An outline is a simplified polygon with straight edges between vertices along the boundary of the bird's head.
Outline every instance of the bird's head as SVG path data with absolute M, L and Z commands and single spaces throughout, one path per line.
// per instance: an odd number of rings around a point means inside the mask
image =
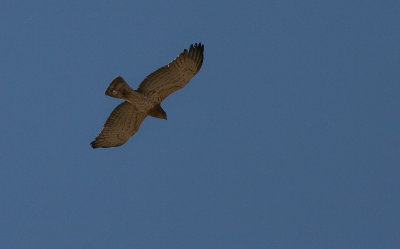
M 150 110 L 148 113 L 149 116 L 150 114 L 150 116 L 158 118 L 167 120 L 167 115 L 165 111 L 164 111 L 160 105 L 159 103 L 158 105 L 157 105 L 151 109 Z

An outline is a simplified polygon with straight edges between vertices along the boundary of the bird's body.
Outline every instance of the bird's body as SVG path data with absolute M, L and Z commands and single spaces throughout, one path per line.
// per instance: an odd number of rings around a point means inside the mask
M 107 89 L 105 93 L 107 95 L 113 97 L 122 99 L 136 106 L 140 110 L 145 113 L 148 114 L 152 108 L 161 102 L 159 99 L 138 92 L 130 88 L 128 84 L 124 80 L 121 76 L 119 76 L 113 80 L 110 85 Z
M 125 81 L 121 76 L 115 78 L 105 92 L 106 95 L 124 100 L 126 100 L 115 108 L 107 120 L 102 131 L 91 144 L 93 148 L 119 146 L 123 144 L 133 135 L 138 131 L 140 125 L 148 115 L 162 119 L 167 119 L 166 113 L 162 108 L 160 104 L 165 98 L 175 91 L 183 88 L 200 69 L 202 65 L 204 47 L 201 43 L 190 46 L 189 51 L 185 49 L 176 59 L 147 76 L 139 86 L 137 90 L 133 90 Z

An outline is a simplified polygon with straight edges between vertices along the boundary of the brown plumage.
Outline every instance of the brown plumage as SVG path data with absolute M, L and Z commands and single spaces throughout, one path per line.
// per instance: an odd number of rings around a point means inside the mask
M 147 76 L 139 86 L 137 90 L 133 90 L 124 80 L 121 76 L 115 78 L 105 92 L 105 95 L 126 100 L 114 109 L 105 123 L 101 132 L 91 144 L 92 148 L 119 146 L 123 144 L 133 135 L 137 132 L 141 124 L 147 115 L 162 119 L 167 119 L 167 116 L 160 104 L 164 99 L 172 93 L 184 87 L 196 73 L 200 70 L 203 60 L 204 45 L 200 43 L 189 46 L 189 50 L 184 50 L 176 59 Z

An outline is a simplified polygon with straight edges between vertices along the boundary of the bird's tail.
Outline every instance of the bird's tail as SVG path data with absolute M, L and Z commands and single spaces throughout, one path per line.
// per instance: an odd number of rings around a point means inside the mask
M 134 92 L 134 91 L 125 81 L 121 76 L 118 76 L 112 81 L 107 89 L 106 88 L 105 94 L 109 96 L 122 99 L 126 99 L 130 93 Z

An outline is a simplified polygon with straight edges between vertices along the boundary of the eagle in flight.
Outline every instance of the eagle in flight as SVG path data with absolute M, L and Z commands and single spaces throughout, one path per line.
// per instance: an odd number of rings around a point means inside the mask
M 113 110 L 104 125 L 104 127 L 100 133 L 91 144 L 92 148 L 105 147 L 103 148 L 118 146 L 122 145 L 132 136 L 137 132 L 142 122 L 148 115 L 162 119 L 167 119 L 166 113 L 162 108 L 160 104 L 164 99 L 172 93 L 184 87 L 196 73 L 200 70 L 203 60 L 204 45 L 200 43 L 196 44 L 190 46 L 189 50 L 185 49 L 177 58 L 149 75 L 142 81 L 137 90 L 133 90 L 125 81 L 121 76 L 116 77 L 105 91 L 105 95 L 125 100 Z

